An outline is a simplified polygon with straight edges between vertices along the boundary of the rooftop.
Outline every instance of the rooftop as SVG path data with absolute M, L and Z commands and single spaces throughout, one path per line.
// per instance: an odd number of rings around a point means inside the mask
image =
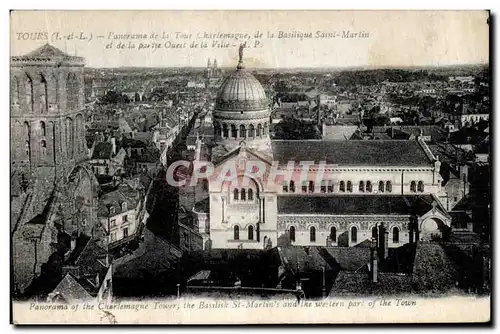
M 92 159 L 111 159 L 112 157 L 112 153 L 113 147 L 111 143 L 109 142 L 99 142 L 95 147 L 93 152 Z
M 116 190 L 103 194 L 99 200 L 98 217 L 110 217 L 122 213 L 122 205 L 123 203 L 127 203 L 126 210 L 123 211 L 124 212 L 135 209 L 138 203 L 137 195 L 139 190 L 135 190 L 127 184 L 121 184 Z M 113 206 L 115 213 L 111 214 L 110 210 Z
M 315 196 L 278 196 L 277 200 L 278 210 L 278 214 L 284 215 L 289 214 L 312 214 L 316 215 L 320 214 L 339 215 L 407 215 L 412 213 L 420 215 L 424 214 L 431 210 L 434 200 L 431 195 L 347 195 L 324 196 L 319 195 Z
M 15 56 L 11 57 L 11 61 L 14 66 L 17 64 L 21 65 L 28 63 L 42 63 L 46 65 L 64 65 L 68 64 L 80 66 L 84 66 L 84 58 L 80 57 L 72 56 L 67 54 L 55 47 L 47 43 L 31 52 L 21 56 Z
M 342 140 L 338 141 L 320 140 L 273 140 L 272 144 L 274 159 L 279 161 L 285 164 L 289 161 L 314 161 L 317 163 L 324 160 L 328 164 L 336 164 L 342 166 L 414 166 L 430 167 L 431 162 L 417 140 Z

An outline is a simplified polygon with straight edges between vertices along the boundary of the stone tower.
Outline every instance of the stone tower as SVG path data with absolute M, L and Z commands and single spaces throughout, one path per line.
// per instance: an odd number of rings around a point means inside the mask
M 68 174 L 74 166 L 86 158 L 84 106 L 84 82 L 83 75 L 84 59 L 80 57 L 69 56 L 60 50 L 47 44 L 32 52 L 22 56 L 11 57 L 11 69 L 10 74 L 11 90 L 11 160 L 13 169 L 33 169 L 39 167 L 53 167 L 57 178 Z

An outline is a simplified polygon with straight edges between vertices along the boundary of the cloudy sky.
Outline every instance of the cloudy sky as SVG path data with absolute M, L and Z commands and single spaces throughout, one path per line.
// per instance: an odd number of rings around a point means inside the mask
M 217 58 L 219 65 L 224 67 L 236 65 L 238 57 L 238 45 L 243 40 L 234 38 L 225 39 L 205 38 L 205 33 L 248 34 L 247 44 L 254 47 L 246 49 L 244 57 L 247 67 L 267 68 L 320 67 L 380 67 L 431 66 L 488 63 L 489 43 L 488 13 L 484 11 L 264 11 L 98 11 L 17 11 L 11 13 L 11 55 L 22 55 L 48 42 L 72 55 L 84 56 L 89 67 L 149 66 L 154 67 L 205 66 L 208 58 Z M 146 38 L 125 40 L 116 38 L 127 34 L 147 36 Z M 189 48 L 192 43 L 207 42 L 207 48 Z M 176 38 L 176 33 L 191 34 L 191 38 Z M 125 42 L 125 49 L 116 49 L 119 42 Z M 229 43 L 229 47 L 219 48 L 218 42 Z M 254 38 L 257 31 L 264 35 L 260 38 Z M 128 41 L 136 47 L 129 50 Z M 268 38 L 268 33 L 274 34 L 274 38 Z M 76 39 L 82 35 L 86 40 Z M 331 38 L 317 38 L 326 35 Z M 159 44 L 160 48 L 152 47 Z

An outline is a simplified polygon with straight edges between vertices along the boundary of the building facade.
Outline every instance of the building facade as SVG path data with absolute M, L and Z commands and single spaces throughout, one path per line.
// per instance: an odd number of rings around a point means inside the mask
M 215 145 L 211 151 L 211 161 L 215 167 L 209 178 L 209 206 L 195 206 L 198 217 L 198 227 L 205 248 L 229 248 L 262 249 L 287 244 L 309 246 L 354 246 L 375 240 L 386 248 L 395 247 L 424 238 L 439 238 L 451 226 L 451 218 L 436 197 L 441 191 L 440 162 L 422 140 L 357 141 L 353 140 L 330 141 L 322 140 L 271 141 L 268 130 L 270 115 L 268 100 L 262 86 L 244 67 L 240 49 L 240 60 L 235 72 L 226 78 L 218 93 L 213 114 L 214 122 Z
M 99 188 L 97 181 L 85 162 L 88 153 L 85 138 L 83 58 L 70 56 L 47 44 L 23 56 L 11 57 L 10 75 L 11 91 L 10 111 L 11 135 L 11 218 L 14 282 L 16 293 L 22 293 L 39 276 L 43 274 L 41 265 L 48 261 L 51 255 L 57 252 L 64 254 L 70 247 L 70 241 L 83 235 L 93 238 L 103 247 L 107 241 L 105 233 L 97 223 L 97 199 Z

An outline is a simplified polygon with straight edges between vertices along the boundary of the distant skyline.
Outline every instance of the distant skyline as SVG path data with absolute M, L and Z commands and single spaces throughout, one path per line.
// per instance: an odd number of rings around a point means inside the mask
M 205 67 L 208 58 L 217 60 L 220 67 L 231 68 L 237 65 L 239 40 L 231 39 L 229 48 L 190 49 L 189 44 L 193 41 L 198 42 L 205 39 L 196 38 L 197 34 L 238 33 L 249 33 L 251 37 L 248 42 L 254 44 L 253 36 L 258 29 L 265 36 L 268 31 L 277 35 L 280 31 L 288 34 L 290 38 L 259 39 L 259 47 L 245 49 L 244 60 L 247 68 L 265 69 L 328 68 L 343 70 L 357 68 L 439 67 L 443 66 L 488 64 L 489 54 L 489 30 L 486 11 L 176 11 L 13 11 L 11 15 L 11 55 L 24 55 L 48 42 L 71 55 L 77 55 L 85 58 L 87 66 L 95 68 L 146 67 L 156 68 L 169 67 Z M 152 31 L 160 35 L 165 32 L 172 36 L 177 32 L 192 35 L 184 49 L 130 50 L 105 49 L 111 40 L 107 37 L 126 34 L 143 34 L 149 36 L 142 42 L 149 43 Z M 82 31 L 87 37 L 92 33 L 92 41 L 51 40 L 50 36 L 63 36 L 72 33 L 79 35 Z M 300 34 L 310 33 L 314 37 L 338 32 L 337 38 L 300 38 Z M 363 38 L 340 38 L 346 32 L 355 33 Z M 171 37 L 164 40 L 159 37 L 155 41 L 164 45 L 165 41 L 180 43 Z M 209 46 L 229 39 L 207 39 Z M 36 40 L 25 40 L 20 36 L 40 37 Z M 129 42 L 122 39 L 114 39 L 112 43 Z

